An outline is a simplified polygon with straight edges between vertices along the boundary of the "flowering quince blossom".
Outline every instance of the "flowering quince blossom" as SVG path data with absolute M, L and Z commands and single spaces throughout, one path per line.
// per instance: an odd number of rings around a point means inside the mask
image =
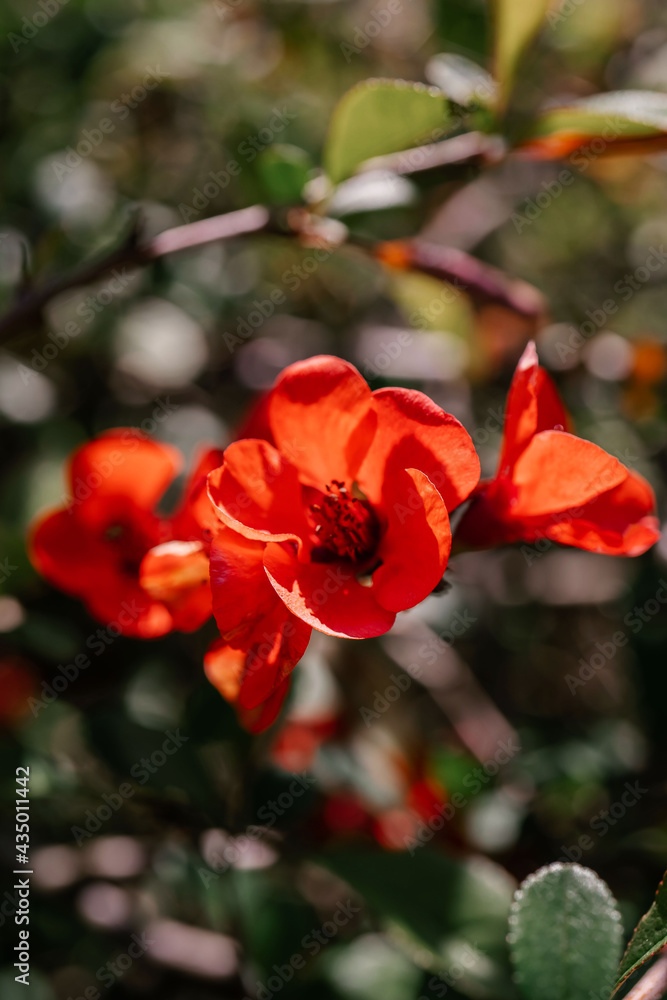
M 69 471 L 70 497 L 64 506 L 39 518 L 32 528 L 29 546 L 32 563 L 51 584 L 83 601 L 92 616 L 131 637 L 154 638 L 173 630 L 193 631 L 211 616 L 211 601 L 208 577 L 208 550 L 211 534 L 205 520 L 216 522 L 205 491 L 206 474 L 220 462 L 222 452 L 211 449 L 202 456 L 186 487 L 183 502 L 173 516 L 164 517 L 155 512 L 158 502 L 181 468 L 182 457 L 176 449 L 153 441 L 132 428 L 109 431 L 79 448 L 71 457 Z
M 509 392 L 501 453 L 496 478 L 480 482 L 469 507 L 456 530 L 456 546 L 482 548 L 522 541 L 528 543 L 543 539 L 604 554 L 634 556 L 643 553 L 660 538 L 653 491 L 646 480 L 599 447 L 568 432 L 569 419 L 550 377 L 539 365 L 535 345 L 531 341 L 519 362 Z
M 219 690 L 243 710 L 262 711 L 261 727 L 271 724 L 287 691 L 289 673 L 305 651 L 312 627 L 333 636 L 361 639 L 381 635 L 390 629 L 398 612 L 415 606 L 431 593 L 443 577 L 452 544 L 448 513 L 467 499 L 479 479 L 479 462 L 471 439 L 460 423 L 420 392 L 394 387 L 372 392 L 354 366 L 336 357 L 321 356 L 291 365 L 281 374 L 265 403 L 272 443 L 260 438 L 237 440 L 225 450 L 223 464 L 208 476 L 209 496 L 224 527 L 211 542 L 210 567 L 214 614 L 223 638 L 206 655 L 206 673 Z

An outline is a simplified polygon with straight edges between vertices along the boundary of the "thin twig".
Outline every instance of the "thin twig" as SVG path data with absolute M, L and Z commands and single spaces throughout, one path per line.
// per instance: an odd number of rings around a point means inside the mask
M 272 222 L 269 210 L 260 205 L 248 208 L 166 230 L 146 244 L 140 244 L 135 229 L 124 244 L 105 256 L 92 261 L 76 271 L 54 278 L 35 288 L 25 288 L 11 309 L 0 319 L 0 343 L 39 322 L 44 307 L 57 296 L 72 289 L 93 283 L 118 267 L 129 266 L 143 266 L 164 255 L 216 241 L 267 230 Z
M 153 239 L 146 249 L 146 253 L 149 259 L 154 259 L 171 253 L 217 241 L 267 230 L 272 222 L 269 210 L 263 206 L 257 205 L 248 208 L 166 230 Z
M 376 244 L 372 251 L 375 256 L 389 266 L 400 269 L 417 271 L 447 282 L 467 292 L 478 302 L 500 304 L 523 316 L 538 319 L 543 318 L 547 312 L 546 300 L 540 291 L 528 282 L 512 278 L 499 269 L 485 263 L 457 248 L 443 246 L 418 239 L 392 241 Z
M 661 1000 L 667 993 L 667 954 L 663 953 L 652 966 L 626 995 L 624 1000 Z
M 360 247 L 385 264 L 422 272 L 451 283 L 465 291 L 476 301 L 500 303 L 522 315 L 537 318 L 544 313 L 544 299 L 534 286 L 510 278 L 502 272 L 458 250 L 416 240 L 388 242 L 375 242 L 353 236 L 336 220 L 312 217 L 305 208 L 286 212 L 281 226 L 265 206 L 256 205 L 251 207 L 166 230 L 147 243 L 141 244 L 135 228 L 122 246 L 74 271 L 45 282 L 40 286 L 23 288 L 11 309 L 0 319 L 0 343 L 40 322 L 45 306 L 60 294 L 96 282 L 116 268 L 145 266 L 165 255 L 240 236 L 270 232 L 303 240 L 306 246 L 314 240 L 336 247 L 346 242 Z
M 413 148 L 406 151 L 375 157 L 363 162 L 358 169 L 360 173 L 372 170 L 387 170 L 400 175 L 408 176 L 461 164 L 482 164 L 486 165 L 500 162 L 506 152 L 506 144 L 500 136 L 488 135 L 478 132 L 468 132 L 434 143 Z
M 461 741 L 482 764 L 493 759 L 502 745 L 519 745 L 516 731 L 478 683 L 467 664 L 424 622 L 408 618 L 398 622 L 382 641 L 383 646 L 394 661 L 422 684 L 435 702 L 447 716 Z

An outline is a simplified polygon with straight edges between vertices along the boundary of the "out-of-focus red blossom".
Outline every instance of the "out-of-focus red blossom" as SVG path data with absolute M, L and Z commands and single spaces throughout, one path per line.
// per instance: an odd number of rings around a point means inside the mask
M 14 655 L 8 655 L 0 658 L 0 723 L 9 726 L 19 724 L 29 710 L 29 699 L 37 695 L 39 688 L 37 676 L 31 664 L 21 657 Z
M 108 431 L 76 451 L 69 462 L 69 498 L 65 506 L 41 516 L 32 527 L 29 548 L 32 563 L 51 584 L 83 601 L 92 616 L 129 636 L 153 639 L 174 629 L 184 631 L 196 630 L 212 614 L 208 575 L 208 550 L 212 527 L 217 527 L 205 490 L 207 472 L 220 463 L 222 452 L 212 449 L 204 454 L 190 477 L 181 506 L 172 517 L 162 517 L 156 506 L 182 466 L 182 455 L 173 447 L 153 441 L 132 428 Z
M 380 845 L 389 850 L 403 850 L 417 840 L 419 831 L 422 826 L 441 816 L 447 801 L 446 791 L 438 781 L 432 777 L 423 775 L 411 781 L 406 792 L 403 805 L 381 811 L 376 817 L 372 827 L 373 835 Z
M 272 760 L 286 771 L 296 773 L 310 768 L 321 745 L 338 733 L 339 721 L 335 715 L 329 714 L 320 718 L 298 719 L 287 719 L 273 743 L 271 753 Z
M 639 556 L 659 539 L 659 526 L 655 514 L 655 497 L 647 481 L 593 443 L 568 433 L 569 419 L 550 377 L 539 365 L 534 343 L 529 343 L 517 367 L 508 398 L 502 447 L 496 478 L 481 482 L 456 531 L 456 547 L 484 548 L 521 541 L 530 542 L 543 539 L 604 554 Z
M 441 816 L 447 801 L 446 791 L 434 778 L 422 776 L 411 781 L 407 788 L 402 802 L 388 808 L 378 808 L 364 801 L 358 794 L 347 791 L 328 796 L 322 810 L 322 820 L 325 838 L 370 836 L 386 850 L 403 850 L 418 839 L 418 835 L 422 826 Z
M 427 775 L 414 781 L 410 786 L 406 798 L 406 806 L 423 820 L 427 822 L 439 815 L 447 801 L 447 794 L 445 788 L 434 778 Z
M 323 810 L 322 818 L 327 833 L 335 836 L 356 835 L 364 833 L 371 834 L 373 829 L 374 817 L 366 805 L 362 802 L 358 796 L 350 792 L 341 792 L 327 797 Z

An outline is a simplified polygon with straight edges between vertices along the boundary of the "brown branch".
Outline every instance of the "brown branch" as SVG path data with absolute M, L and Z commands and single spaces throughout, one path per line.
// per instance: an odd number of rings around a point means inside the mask
M 357 172 L 366 172 L 372 170 L 387 170 L 400 175 L 409 176 L 429 171 L 462 164 L 479 165 L 488 165 L 500 162 L 506 153 L 506 144 L 500 135 L 488 135 L 478 132 L 468 132 L 437 142 L 413 148 L 406 151 L 380 156 L 364 161 L 360 166 Z
M 144 245 L 140 243 L 135 229 L 124 244 L 105 256 L 91 262 L 71 273 L 51 279 L 36 288 L 25 288 L 9 311 L 0 320 L 0 343 L 39 322 L 44 308 L 52 299 L 69 290 L 95 282 L 116 268 L 124 266 L 143 266 L 164 255 L 216 241 L 269 230 L 272 223 L 269 211 L 261 205 L 248 208 L 166 230 Z
M 532 285 L 522 280 L 511 278 L 499 269 L 485 263 L 457 248 L 441 246 L 418 239 L 392 241 L 376 244 L 372 251 L 375 256 L 388 266 L 399 269 L 417 271 L 447 282 L 465 291 L 477 302 L 501 304 L 522 316 L 540 319 L 547 314 L 547 305 L 542 293 Z
M 122 246 L 72 272 L 44 282 L 41 286 L 23 288 L 14 304 L 0 320 L 0 343 L 40 322 L 45 306 L 60 294 L 97 281 L 116 268 L 144 266 L 163 256 L 213 242 L 251 234 L 272 233 L 299 238 L 307 245 L 327 245 L 334 248 L 346 242 L 361 247 L 377 259 L 390 266 L 419 271 L 448 282 L 468 293 L 474 301 L 500 303 L 522 315 L 534 318 L 541 317 L 546 312 L 543 297 L 533 286 L 510 278 L 502 272 L 457 249 L 444 247 L 418 240 L 376 242 L 351 236 L 338 221 L 313 216 L 304 208 L 287 211 L 281 225 L 264 206 L 257 205 L 251 207 L 169 229 L 142 245 L 135 230 Z

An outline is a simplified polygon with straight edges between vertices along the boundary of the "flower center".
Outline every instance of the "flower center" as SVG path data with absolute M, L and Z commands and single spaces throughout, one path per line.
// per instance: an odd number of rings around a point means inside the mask
M 143 537 L 143 534 L 130 523 L 117 519 L 108 525 L 104 533 L 105 539 L 113 544 L 120 564 L 121 571 L 132 578 L 138 575 L 140 565 L 144 555 L 152 545 L 152 541 Z
M 324 561 L 336 557 L 350 560 L 356 563 L 364 562 L 371 556 L 377 545 L 379 530 L 378 522 L 372 509 L 366 500 L 353 495 L 342 481 L 332 480 L 331 484 L 326 485 L 321 501 L 310 506 L 316 538 L 318 543 L 312 554 L 313 561 Z

